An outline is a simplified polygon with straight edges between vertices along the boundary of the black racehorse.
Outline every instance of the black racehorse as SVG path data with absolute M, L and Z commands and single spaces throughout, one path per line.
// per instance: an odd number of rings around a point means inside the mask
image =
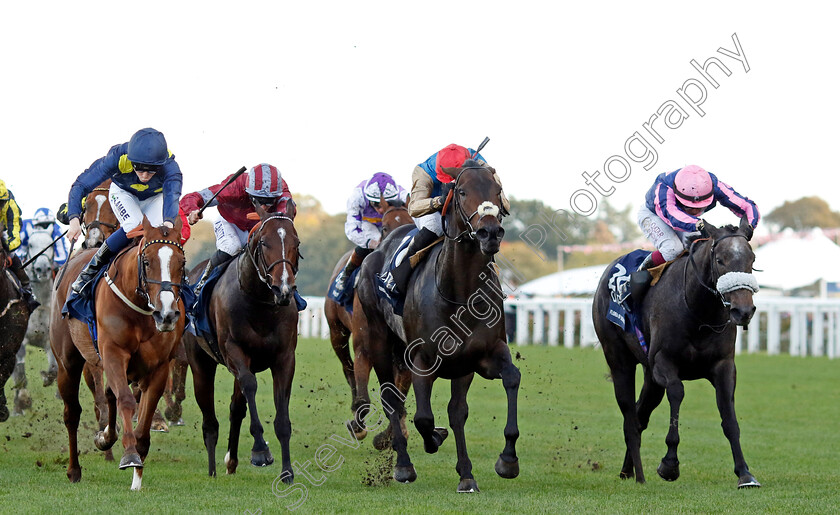
M 448 434 L 444 428 L 435 428 L 430 399 L 433 383 L 438 378 L 451 379 L 451 399 L 448 406 L 449 422 L 455 437 L 458 458 L 456 468 L 460 478 L 458 492 L 478 491 L 465 443 L 464 427 L 468 414 L 466 396 L 475 373 L 487 379 L 501 379 L 508 398 L 507 421 L 504 431 L 506 443 L 495 468 L 500 477 L 513 478 L 520 472 L 514 445 L 519 435 L 517 423 L 517 400 L 520 372 L 512 363 L 506 340 L 501 287 L 492 261 L 504 234 L 502 226 L 501 187 L 494 178 L 495 170 L 468 160 L 462 168 L 444 169 L 455 179 L 444 216 L 446 241 L 431 251 L 414 272 L 409 284 L 402 317 L 396 315 L 390 304 L 376 295 L 373 275 L 382 271 L 384 262 L 391 257 L 410 228 L 402 227 L 395 230 L 363 264 L 353 312 L 353 337 L 369 348 L 375 371 L 382 386 L 394 382 L 394 359 L 403 359 L 411 372 L 417 407 L 414 421 L 427 453 L 435 453 Z M 408 455 L 406 440 L 401 431 L 394 431 L 392 445 L 398 455 L 393 477 L 400 482 L 415 481 L 416 473 Z M 384 388 L 381 399 L 387 410 L 393 427 L 397 427 L 404 408 L 395 388 Z
M 258 467 L 272 464 L 274 459 L 263 436 L 264 432 L 256 408 L 257 373 L 270 368 L 272 374 L 275 409 L 274 429 L 281 446 L 283 481 L 290 484 L 293 480 L 289 447 L 291 428 L 289 416 L 289 403 L 295 368 L 295 352 L 297 341 L 298 311 L 294 301 L 295 275 L 298 269 L 300 243 L 292 219 L 294 207 L 290 201 L 287 213 L 268 213 L 256 204 L 260 220 L 251 233 L 246 247 L 221 275 L 212 293 L 209 310 L 210 323 L 216 334 L 219 351 L 225 365 L 235 378 L 230 407 L 230 432 L 225 463 L 228 474 L 235 473 L 238 463 L 237 451 L 242 420 L 250 411 L 250 432 L 254 439 L 250 462 Z M 207 342 L 187 333 L 183 339 L 193 376 L 196 400 L 203 414 L 202 430 L 209 463 L 209 476 L 216 476 L 215 455 L 219 424 L 215 415 L 214 384 L 217 361 Z M 204 263 L 191 270 L 190 279 L 196 282 L 204 270 Z
M 7 268 L 11 262 L 11 252 L 7 250 L 5 240 L 0 245 L 0 422 L 7 421 L 9 414 L 5 393 L 5 385 L 14 368 L 17 354 L 25 335 L 31 313 L 18 288 L 12 274 Z M 0 222 L 0 235 L 6 231 L 4 225 Z
M 351 356 L 349 343 L 352 329 L 352 315 L 344 307 L 327 296 L 325 298 L 324 313 L 329 327 L 331 344 L 336 355 L 341 363 L 344 374 L 350 388 L 353 401 L 351 408 L 354 418 L 346 422 L 357 440 L 365 439 L 367 433 L 363 420 L 367 413 L 366 406 L 370 406 L 370 398 L 368 392 L 368 382 L 372 366 L 368 349 L 360 345 L 361 341 L 354 338 L 353 347 L 355 359 Z M 404 225 L 414 225 L 413 219 L 408 215 L 408 211 L 403 201 L 389 201 L 389 206 L 383 214 L 380 242 L 384 240 L 394 229 Z M 391 429 L 390 425 L 374 438 L 374 446 L 378 449 L 383 450 L 390 447 Z M 404 396 L 410 387 L 410 375 L 404 370 L 397 370 L 397 386 Z M 328 284 L 332 284 L 354 251 L 350 250 L 340 258 L 332 273 Z M 382 198 L 383 205 L 387 202 Z
M 746 219 L 742 219 L 740 227 L 728 226 L 718 228 L 707 223 L 701 238 L 693 242 L 688 253 L 666 268 L 659 281 L 634 308 L 640 315 L 642 332 L 649 347 L 649 354 L 645 355 L 636 336 L 627 333 L 606 319 L 610 298 L 608 286 L 614 263 L 608 267 L 600 282 L 593 304 L 593 322 L 611 372 L 616 399 L 624 418 L 625 456 L 620 478 L 635 478 L 640 484 L 645 481 L 640 454 L 641 433 L 648 425 L 651 413 L 667 394 L 670 407 L 670 425 L 666 440 L 668 450 L 656 471 L 664 480 L 673 481 L 679 477 L 679 462 L 677 457 L 679 408 L 684 396 L 683 380 L 708 379 L 714 386 L 724 434 L 730 443 L 739 488 L 760 486 L 749 470 L 741 449 L 739 428 L 734 408 L 736 370 L 734 361 L 736 326 L 747 326 L 755 310 L 753 295 L 759 287 L 751 272 L 755 255 L 749 243 L 753 232 Z M 635 400 L 635 371 L 637 363 L 643 366 L 644 381 L 638 401 Z

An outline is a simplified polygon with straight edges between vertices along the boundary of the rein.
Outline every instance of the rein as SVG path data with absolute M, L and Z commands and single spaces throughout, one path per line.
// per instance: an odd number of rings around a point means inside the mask
M 695 276 L 700 285 L 720 300 L 723 308 L 728 310 L 732 304 L 726 300 L 723 293 L 716 287 L 709 286 L 703 279 L 701 272 L 694 258 L 695 252 L 695 245 L 700 242 L 711 241 L 710 252 L 710 267 L 712 271 L 713 282 L 717 285 L 720 278 L 715 265 L 715 247 L 722 241 L 728 238 L 737 237 L 741 237 L 748 241 L 745 235 L 737 234 L 728 234 L 716 240 L 708 238 L 699 238 L 692 241 L 689 251 L 688 259 L 684 266 L 683 297 L 684 303 L 690 314 L 698 321 L 703 322 L 703 320 L 696 316 L 693 312 L 687 300 L 687 281 L 688 263 L 690 262 L 694 270 Z M 719 334 L 732 322 L 728 319 L 724 323 L 716 325 L 701 323 L 700 328 L 706 327 Z
M 268 265 L 261 247 L 265 245 L 260 238 L 253 253 L 249 250 L 247 253 L 257 272 L 259 280 L 270 288 L 272 285 L 270 273 L 273 268 L 279 264 L 286 263 L 290 266 L 294 275 L 298 273 L 298 265 L 294 263 L 286 258 L 286 252 L 284 244 L 281 258 Z M 251 238 L 255 234 L 258 236 L 267 222 L 274 219 L 286 220 L 294 224 L 293 219 L 285 215 L 280 214 L 276 214 L 266 218 L 257 226 L 251 232 Z
M 138 285 L 136 289 L 136 293 L 146 298 L 147 303 L 149 307 L 154 309 L 151 299 L 146 289 L 146 284 L 156 284 L 161 286 L 161 290 L 159 294 L 165 291 L 171 292 L 176 299 L 176 301 L 180 301 L 180 296 L 174 294 L 172 287 L 176 286 L 180 288 L 185 288 L 185 283 L 184 270 L 182 270 L 182 277 L 180 282 L 176 283 L 169 281 L 157 281 L 146 277 L 144 260 L 146 248 L 154 244 L 165 244 L 174 246 L 180 250 L 183 255 L 184 249 L 180 242 L 166 239 L 154 239 L 145 243 L 138 253 Z M 136 311 L 144 312 L 134 308 L 131 303 L 125 302 Z M 147 315 L 152 313 L 143 313 Z
M 472 169 L 490 171 L 483 167 L 463 167 L 455 179 L 454 184 L 448 195 L 442 211 L 442 223 L 444 235 L 447 239 L 451 239 L 460 242 L 466 237 L 471 240 L 476 240 L 476 232 L 471 223 L 472 219 L 479 214 L 478 222 L 485 216 L 494 216 L 501 222 L 502 216 L 500 207 L 488 201 L 482 202 L 472 214 L 467 216 L 460 201 L 455 193 L 461 177 L 465 171 Z M 467 228 L 454 237 L 449 235 L 445 215 L 451 199 L 454 204 L 454 208 Z M 501 191 L 499 197 L 499 203 L 501 206 Z

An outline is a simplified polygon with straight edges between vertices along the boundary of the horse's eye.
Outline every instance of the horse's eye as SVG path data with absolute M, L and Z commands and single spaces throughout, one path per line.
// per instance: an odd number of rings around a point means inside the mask
M 716 262 L 717 264 L 722 266 L 724 264 L 722 260 L 718 258 L 717 260 L 716 258 Z
M 457 191 L 458 193 L 461 197 L 465 197 L 466 196 L 466 192 L 462 189 L 459 188 Z
M 146 267 L 150 266 L 150 261 L 149 263 L 148 259 L 144 259 L 143 262 L 143 266 Z

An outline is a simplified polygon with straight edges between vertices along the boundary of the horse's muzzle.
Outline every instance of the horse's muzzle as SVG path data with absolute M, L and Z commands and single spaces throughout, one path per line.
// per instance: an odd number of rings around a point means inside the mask
M 289 288 L 288 287 L 282 288 L 272 284 L 271 289 L 272 293 L 275 299 L 275 304 L 281 306 L 288 306 L 291 302 L 294 292 L 295 287 Z
M 180 311 L 177 310 L 169 311 L 163 316 L 159 310 L 154 310 L 152 316 L 155 322 L 157 330 L 161 332 L 169 332 L 173 331 L 180 316 Z
M 478 240 L 481 252 L 485 255 L 493 255 L 499 251 L 501 241 L 504 237 L 505 231 L 501 225 L 496 224 L 494 225 L 488 225 L 480 227 L 475 234 L 477 240 Z
M 730 319 L 733 324 L 746 327 L 749 323 L 755 312 L 756 308 L 753 302 L 753 294 L 751 290 L 747 289 L 740 289 L 730 293 Z

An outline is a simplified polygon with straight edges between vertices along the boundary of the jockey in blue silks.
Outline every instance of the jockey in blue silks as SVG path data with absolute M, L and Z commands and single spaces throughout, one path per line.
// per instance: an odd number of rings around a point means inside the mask
M 443 229 L 441 211 L 449 191 L 454 185 L 454 179 L 444 172 L 442 168 L 457 168 L 463 166 L 467 159 L 473 158 L 481 167 L 487 164 L 483 157 L 474 150 L 455 144 L 450 144 L 415 167 L 412 176 L 412 187 L 408 207 L 409 215 L 413 217 L 416 225 L 421 230 L 413 238 L 405 255 L 412 256 L 418 251 L 429 246 L 443 235 Z M 391 273 L 391 277 L 383 277 L 385 287 L 395 293 L 404 294 L 412 271 L 409 259 L 404 259 Z M 502 190 L 501 199 L 504 212 L 510 212 L 510 203 Z M 501 180 L 494 172 L 493 177 L 501 187 Z
M 107 179 L 113 180 L 109 192 L 109 202 L 120 224 L 119 228 L 105 241 L 73 284 L 71 295 L 78 294 L 115 255 L 129 244 L 128 233 L 142 225 L 145 216 L 153 226 L 173 228 L 179 215 L 179 199 L 181 195 L 182 181 L 181 170 L 168 148 L 164 135 L 155 129 L 145 128 L 135 133 L 127 143 L 114 145 L 105 156 L 97 160 L 77 178 L 71 188 L 67 206 L 69 222 L 68 239 L 75 241 L 81 233 L 80 218 L 82 211 L 82 201 L 94 188 Z

